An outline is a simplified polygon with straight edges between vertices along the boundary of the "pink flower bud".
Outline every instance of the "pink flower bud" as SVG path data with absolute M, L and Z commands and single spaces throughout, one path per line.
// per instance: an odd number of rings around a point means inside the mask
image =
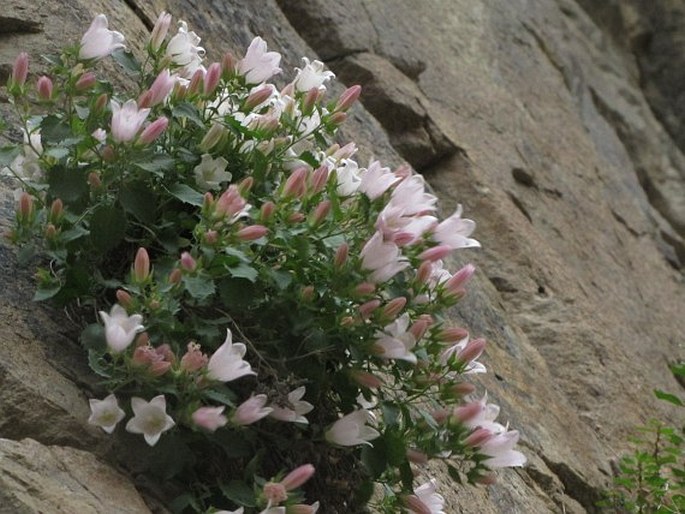
M 149 336 L 147 332 L 142 332 L 136 336 L 135 343 L 135 347 L 148 346 L 150 345 L 150 340 Z
M 493 473 L 488 473 L 490 474 L 483 475 L 479 477 L 475 480 L 475 482 L 483 485 L 493 485 L 497 482 L 497 478 L 495 474 Z
M 420 499 L 415 495 L 407 495 L 401 498 L 403 503 L 413 514 L 432 514 L 433 511 Z
M 300 466 L 292 471 L 281 480 L 280 484 L 284 487 L 286 491 L 290 491 L 300 487 L 312 477 L 315 471 L 314 465 L 306 464 Z
M 197 268 L 197 264 L 195 260 L 189 252 L 182 252 L 180 260 L 181 267 L 187 271 L 192 272 Z
M 371 389 L 376 389 L 380 388 L 383 384 L 381 380 L 377 377 L 369 372 L 358 370 L 351 370 L 350 373 L 350 377 L 358 384 L 364 387 Z
M 302 222 L 305 218 L 304 214 L 300 212 L 295 212 L 288 216 L 288 222 L 292 224 L 298 223 Z
M 34 201 L 33 197 L 26 192 L 22 192 L 19 198 L 17 213 L 20 219 L 24 221 L 30 220 L 33 214 L 34 210 Z
M 146 281 L 150 274 L 150 263 L 149 256 L 145 248 L 141 247 L 137 251 L 134 262 L 134 278 L 138 283 Z
M 236 66 L 237 61 L 234 55 L 230 52 L 226 52 L 223 56 L 221 63 L 222 64 L 223 78 L 227 80 L 231 78 L 235 74 Z
M 414 449 L 407 449 L 406 454 L 407 458 L 411 463 L 419 465 L 424 465 L 428 463 L 428 456 L 424 453 Z
M 456 342 L 460 341 L 465 338 L 469 335 L 468 331 L 460 327 L 453 327 L 449 328 L 445 328 L 441 329 L 436 335 L 437 339 L 444 342 Z
M 233 184 L 228 187 L 215 203 L 215 216 L 220 218 L 225 216 L 231 218 L 235 215 L 241 212 L 246 205 L 246 201 L 240 194 L 236 185 Z
M 425 261 L 430 261 L 432 262 L 443 259 L 449 255 L 453 250 L 450 246 L 446 245 L 439 245 L 428 249 L 424 251 L 418 256 L 420 260 Z
M 357 323 L 355 319 L 353 317 L 349 316 L 344 316 L 340 321 L 340 325 L 344 327 L 347 327 L 355 325 Z
M 447 409 L 441 408 L 443 409 L 438 409 L 433 411 L 430 413 L 431 415 L 438 424 L 441 424 L 445 422 L 449 418 L 450 414 L 450 413 Z
M 118 289 L 115 294 L 118 303 L 124 307 L 125 309 L 129 309 L 133 301 L 131 295 L 126 291 L 122 289 Z
M 149 144 L 156 140 L 168 127 L 169 121 L 167 118 L 162 116 L 151 123 L 143 130 L 138 139 L 139 143 L 144 145 Z
M 188 93 L 188 87 L 180 82 L 176 82 L 172 91 L 171 97 L 175 102 L 179 102 L 184 100 Z
M 275 210 L 276 206 L 273 202 L 267 200 L 262 206 L 260 210 L 260 219 L 262 222 L 266 222 L 270 219 L 273 214 Z
M 211 64 L 210 64 L 205 75 L 204 84 L 204 91 L 205 95 L 211 95 L 215 90 L 221 78 L 222 73 L 221 64 L 216 62 Z
M 206 243 L 212 245 L 217 243 L 219 238 L 218 232 L 215 230 L 209 230 L 204 234 L 204 239 Z
M 430 278 L 432 274 L 433 268 L 433 264 L 428 261 L 423 261 L 419 267 L 417 271 L 416 278 L 418 282 L 422 284 L 426 284 Z
M 222 125 L 218 123 L 214 123 L 207 132 L 203 138 L 198 146 L 203 152 L 207 152 L 216 146 L 220 142 L 222 138 L 225 133 L 225 129 Z
M 277 505 L 283 501 L 287 500 L 288 496 L 284 486 L 280 483 L 268 482 L 263 487 L 263 492 L 264 496 L 268 501 L 270 505 Z
M 52 202 L 50 210 L 49 218 L 51 222 L 56 222 L 60 220 L 64 212 L 63 203 L 61 199 L 57 198 Z
M 360 314 L 363 319 L 368 319 L 371 314 L 381 305 L 381 301 L 377 299 L 373 299 L 359 306 L 358 310 Z
M 319 100 L 322 95 L 322 91 L 315 87 L 310 89 L 306 94 L 302 102 L 302 110 L 303 114 L 307 115 L 312 112 L 313 108 Z
M 50 223 L 46 226 L 46 227 L 44 235 L 47 240 L 52 240 L 56 237 L 57 233 L 57 230 L 54 224 Z
M 361 93 L 362 89 L 360 85 L 354 85 L 344 91 L 341 95 L 333 111 L 344 111 L 350 108 L 358 99 Z
M 454 418 L 459 422 L 463 423 L 468 421 L 472 419 L 478 415 L 482 411 L 482 407 L 481 403 L 477 402 L 470 402 L 465 405 L 454 408 L 452 413 Z
M 247 195 L 250 191 L 254 184 L 254 178 L 250 176 L 243 178 L 243 180 L 238 184 L 238 190 L 242 196 L 243 196 Z
M 250 241 L 258 239 L 265 236 L 268 232 L 268 228 L 262 225 L 252 225 L 243 228 L 238 231 L 236 235 L 241 240 L 246 241 Z
M 332 204 L 330 200 L 326 199 L 318 204 L 314 212 L 312 222 L 314 226 L 315 226 L 322 222 L 327 216 L 330 212 Z
M 116 153 L 114 149 L 111 145 L 108 145 L 103 148 L 102 153 L 102 157 L 105 162 L 112 162 L 114 161 L 116 157 Z
M 239 406 L 234 413 L 231 419 L 232 422 L 237 425 L 249 425 L 267 416 L 273 411 L 273 409 L 265 406 L 267 399 L 266 395 L 262 394 L 259 394 L 248 399 Z
M 341 149 L 338 145 L 334 145 L 327 151 L 329 152 L 333 150 L 332 157 L 336 160 L 340 161 L 352 157 L 356 153 L 357 149 L 356 145 L 353 141 L 344 145 Z M 332 149 L 337 147 L 335 150 Z
M 485 339 L 479 338 L 478 339 L 470 340 L 466 345 L 457 355 L 458 360 L 463 363 L 468 363 L 478 358 L 482 354 L 485 347 L 486 343 Z
M 392 319 L 396 318 L 399 313 L 405 306 L 408 300 L 404 297 L 397 297 L 392 300 L 387 304 L 383 307 L 382 314 L 384 318 Z
M 179 284 L 182 279 L 182 272 L 179 268 L 174 268 L 170 273 L 167 279 L 170 284 Z
M 323 165 L 318 168 L 312 173 L 311 178 L 310 185 L 312 193 L 318 193 L 324 189 L 327 183 L 329 175 L 329 171 L 327 165 Z
M 29 55 L 25 52 L 21 52 L 17 57 L 14 63 L 11 80 L 13 85 L 22 86 L 24 85 L 28 74 L 29 62 Z
M 245 101 L 243 108 L 247 110 L 251 110 L 257 106 L 265 102 L 273 95 L 274 91 L 273 87 L 271 85 L 267 85 L 260 88 L 256 90 L 249 94 Z
M 413 323 L 409 330 L 409 331 L 414 337 L 417 342 L 422 338 L 426 331 L 429 325 L 428 321 L 421 319 L 419 319 Z
M 329 120 L 333 125 L 340 125 L 345 122 L 347 118 L 347 114 L 344 112 L 338 111 L 330 115 Z
M 83 91 L 87 90 L 91 88 L 95 85 L 97 81 L 95 73 L 91 71 L 88 71 L 81 75 L 75 84 L 76 91 Z
M 356 286 L 354 291 L 356 295 L 363 296 L 369 295 L 375 291 L 376 285 L 372 283 L 368 282 L 363 282 Z
M 346 263 L 348 256 L 349 250 L 349 246 L 347 243 L 343 243 L 336 251 L 334 262 L 334 266 L 337 268 L 341 268 Z
M 401 165 L 394 171 L 395 175 L 400 178 L 405 179 L 409 177 L 413 174 L 413 172 L 412 167 L 405 163 Z
M 457 397 L 462 397 L 470 394 L 475 391 L 475 385 L 465 382 L 461 382 L 451 385 L 450 390 L 451 394 Z
M 204 76 L 204 70 L 199 68 L 193 73 L 193 74 L 187 87 L 188 94 L 195 94 L 199 92 L 202 87 Z
M 103 93 L 102 94 L 98 96 L 94 104 L 93 111 L 96 112 L 102 112 L 109 103 L 109 98 L 107 94 Z
M 191 417 L 195 425 L 211 432 L 213 432 L 226 425 L 228 421 L 226 417 L 222 414 L 225 408 L 223 405 L 219 407 L 201 407 L 194 411 Z
M 171 72 L 167 69 L 163 69 L 157 76 L 147 92 L 143 94 L 144 98 L 148 92 L 149 96 L 145 99 L 147 100 L 147 105 L 142 105 L 141 101 L 139 101 L 139 108 L 154 106 L 163 102 L 172 91 L 177 83 L 176 76 L 171 74 Z
M 401 247 L 410 244 L 416 240 L 416 236 L 412 233 L 403 231 L 400 231 L 393 234 L 392 240 L 396 245 Z
M 167 35 L 172 20 L 172 16 L 164 11 L 162 11 L 159 16 L 154 26 L 150 36 L 150 48 L 155 51 L 159 50 Z
M 475 272 L 475 267 L 471 264 L 467 264 L 454 274 L 450 279 L 445 282 L 445 288 L 449 294 L 463 294 L 463 289 L 466 284 L 471 278 Z
M 294 83 L 290 82 L 281 90 L 280 95 L 282 97 L 293 97 L 295 93 Z
M 180 366 L 183 371 L 190 373 L 203 369 L 207 364 L 209 360 L 207 356 L 202 352 L 199 344 L 192 342 L 187 344 L 187 352 L 181 357 Z
M 306 180 L 308 172 L 307 168 L 301 167 L 294 170 L 290 175 L 286 181 L 283 190 L 284 197 L 289 197 L 298 198 L 304 195 L 306 188 Z
M 476 428 L 464 441 L 465 445 L 473 447 L 477 447 L 481 445 L 492 437 L 492 432 L 485 428 Z
M 304 287 L 303 287 L 300 292 L 300 296 L 303 301 L 307 302 L 311 301 L 314 297 L 315 290 L 313 286 L 309 285 Z
M 52 96 L 53 88 L 53 84 L 50 78 L 46 76 L 41 76 L 37 81 L 36 87 L 39 98 L 43 100 L 50 100 Z

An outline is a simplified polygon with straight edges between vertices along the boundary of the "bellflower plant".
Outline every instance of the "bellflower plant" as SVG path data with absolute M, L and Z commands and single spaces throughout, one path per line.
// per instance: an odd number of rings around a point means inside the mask
M 364 166 L 355 160 L 356 144 L 335 142 L 336 132 L 361 91 L 354 85 L 337 98 L 326 98 L 333 75 L 321 62 L 307 60 L 292 73 L 281 70 L 281 56 L 257 36 L 240 59 L 228 52 L 218 61 L 207 64 L 200 37 L 181 20 L 174 34 L 169 13 L 160 14 L 142 57 L 124 49 L 125 39 L 99 14 L 80 42 L 47 59 L 51 70 L 32 83 L 27 54 L 19 55 L 7 87 L 24 139 L 0 150 L 0 166 L 16 183 L 16 220 L 8 239 L 20 246 L 20 261 L 37 266 L 36 298 L 65 306 L 84 325 L 80 338 L 93 371 L 102 378 L 101 389 L 94 392 L 88 422 L 119 438 L 143 438 L 149 447 L 150 472 L 170 488 L 169 507 L 178 512 L 359 512 L 368 506 L 377 513 L 446 511 L 437 481 L 415 482 L 416 469 L 433 460 L 459 482 L 493 483 L 496 468 L 523 465 L 526 459 L 515 447 L 520 434 L 495 421 L 500 407 L 475 397 L 469 375 L 487 371 L 480 361 L 486 342 L 449 323 L 445 313 L 463 297 L 475 269 L 470 264 L 453 274 L 443 262 L 453 251 L 480 246 L 471 235 L 476 224 L 462 216 L 462 207 L 442 222 L 424 179 L 405 165 L 393 170 L 374 160 Z M 97 65 L 110 55 L 130 77 L 129 90 L 117 90 Z

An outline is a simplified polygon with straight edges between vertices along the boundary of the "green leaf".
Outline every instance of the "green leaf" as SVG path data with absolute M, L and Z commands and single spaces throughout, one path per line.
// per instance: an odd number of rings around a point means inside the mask
M 655 388 L 654 393 L 657 398 L 668 402 L 681 407 L 685 405 L 678 397 L 672 394 L 656 389 Z
M 185 203 L 196 206 L 202 206 L 205 197 L 199 192 L 193 189 L 189 185 L 178 183 L 170 187 L 168 191 L 173 196 Z
M 45 151 L 45 155 L 52 157 L 59 160 L 69 155 L 69 149 L 61 146 L 52 147 Z
M 291 273 L 286 271 L 280 270 L 274 270 L 269 270 L 269 274 L 275 283 L 279 290 L 283 290 L 287 289 L 292 282 L 293 277 Z
M 111 55 L 114 60 L 126 71 L 130 74 L 134 75 L 140 73 L 141 69 L 140 63 L 137 60 L 131 51 L 126 50 L 122 49 L 114 50 Z
M 157 196 L 141 182 L 135 183 L 127 184 L 120 192 L 119 200 L 125 211 L 129 213 L 142 222 L 148 224 L 154 223 L 157 206 Z
M 447 462 L 447 467 L 449 476 L 457 483 L 461 485 L 463 481 L 460 473 L 459 470 L 452 465 L 448 463 Z
M 106 347 L 106 341 L 104 328 L 101 324 L 94 323 L 87 326 L 81 333 L 80 338 L 80 342 L 83 347 L 88 350 L 92 350 L 101 353 L 105 351 Z
M 185 275 L 182 280 L 185 287 L 189 294 L 194 298 L 198 300 L 203 300 L 215 293 L 215 286 L 213 281 L 210 278 L 200 275 L 193 276 Z
M 386 457 L 385 446 L 383 437 L 373 440 L 373 446 L 364 446 L 361 451 L 361 460 L 373 479 L 378 478 L 386 470 L 388 463 Z
M 106 366 L 106 362 L 104 361 L 102 352 L 99 352 L 93 349 L 88 349 L 88 361 L 91 368 L 96 374 L 102 377 L 106 378 L 110 378 L 111 376 Z
M 254 283 L 258 275 L 257 270 L 253 267 L 244 263 L 242 263 L 237 266 L 232 267 L 228 270 L 232 277 L 237 278 L 242 278 Z
M 253 455 L 254 451 L 249 443 L 245 438 L 245 432 L 232 431 L 232 430 L 227 429 L 218 431 L 214 434 L 213 438 L 221 447 L 229 459 L 245 458 Z
M 674 375 L 677 376 L 685 377 L 685 362 L 683 362 L 678 364 L 674 364 L 671 366 L 671 370 Z
M 126 218 L 123 211 L 113 206 L 106 205 L 102 205 L 95 210 L 90 220 L 90 238 L 92 243 L 97 250 L 104 253 L 116 247 L 124 238 L 126 231 Z
M 80 225 L 77 225 L 65 231 L 60 234 L 60 241 L 63 243 L 67 243 L 73 241 L 82 237 L 89 234 L 89 231 Z
M 248 507 L 256 507 L 256 501 L 254 491 L 248 485 L 241 481 L 233 480 L 226 484 L 221 484 L 220 487 L 224 495 L 229 499 L 241 506 Z
M 41 130 L 41 141 L 49 143 L 58 143 L 66 139 L 73 134 L 68 123 L 60 117 L 53 115 L 49 115 L 44 118 L 40 124 Z
M 55 285 L 51 285 L 48 287 L 41 287 L 37 289 L 32 300 L 37 302 L 42 301 L 49 299 L 53 297 L 61 290 L 62 286 L 60 283 Z
M 163 176 L 162 172 L 170 170 L 175 166 L 175 161 L 171 156 L 164 154 L 157 154 L 146 160 L 137 161 L 132 164 L 141 169 L 155 174 L 159 176 Z
M 183 117 L 188 119 L 201 128 L 205 129 L 205 125 L 203 121 L 200 116 L 198 109 L 192 104 L 188 103 L 183 103 L 174 107 L 172 111 L 172 116 L 178 118 Z
M 20 153 L 21 153 L 22 147 L 18 145 L 8 145 L 0 148 L 0 166 L 9 166 Z
M 236 406 L 237 398 L 235 394 L 226 386 L 215 385 L 212 389 L 208 389 L 203 391 L 204 396 L 207 398 L 233 408 Z
M 227 306 L 239 305 L 244 308 L 250 306 L 256 299 L 258 290 L 254 284 L 244 279 L 228 279 L 220 282 L 219 287 L 219 293 L 223 304 Z
M 59 198 L 67 203 L 75 202 L 88 193 L 88 184 L 84 172 L 79 169 L 71 169 L 60 165 L 52 167 L 48 170 L 47 179 L 50 195 L 54 198 Z

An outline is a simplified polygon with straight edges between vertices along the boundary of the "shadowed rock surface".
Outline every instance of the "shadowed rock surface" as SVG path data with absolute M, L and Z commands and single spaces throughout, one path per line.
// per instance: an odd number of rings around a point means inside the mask
M 683 392 L 668 371 L 668 362 L 685 358 L 685 288 L 682 271 L 685 255 L 684 61 L 685 19 L 681 1 L 635 0 L 596 2 L 588 0 L 441 0 L 427 4 L 410 0 L 152 1 L 8 1 L 0 13 L 0 80 L 6 78 L 17 51 L 28 50 L 36 64 L 39 54 L 80 38 L 95 13 L 106 12 L 112 28 L 124 31 L 133 47 L 139 46 L 163 6 L 199 33 L 212 61 L 228 48 L 239 54 L 256 34 L 284 54 L 284 70 L 299 65 L 300 56 L 324 59 L 346 84 L 364 83 L 363 108 L 355 109 L 344 135 L 362 147 L 361 164 L 372 155 L 394 166 L 406 160 L 424 174 L 440 198 L 446 215 L 462 202 L 466 216 L 476 220 L 483 251 L 461 251 L 458 258 L 475 262 L 480 270 L 467 297 L 453 313 L 473 334 L 488 337 L 487 375 L 479 382 L 502 407 L 502 417 L 522 432 L 521 444 L 530 461 L 525 469 L 501 472 L 499 483 L 487 489 L 456 486 L 435 470 L 450 513 L 492 513 L 597 512 L 595 505 L 611 476 L 610 463 L 626 449 L 629 430 L 653 416 L 668 418 L 668 410 L 653 400 L 652 389 Z M 91 463 L 101 456 L 116 467 L 110 440 L 86 425 L 93 382 L 77 344 L 68 337 L 59 313 L 31 303 L 30 271 L 17 272 L 12 249 L 0 245 L 0 276 L 5 292 L 0 302 L 0 437 L 15 440 L 2 443 L 0 464 L 0 497 L 19 498 L 23 489 L 7 477 L 29 473 L 39 490 L 50 491 L 56 476 L 35 471 L 22 452 L 35 450 L 58 466 L 66 481 L 82 482 L 101 512 L 149 512 L 132 486 L 116 471 L 84 474 L 68 464 L 75 454 Z M 61 512 L 57 496 L 46 495 L 15 510 L 0 501 L 0 512 Z M 13 214 L 11 187 L 6 181 L 2 186 L 0 229 L 7 229 Z M 118 511 L 112 498 L 126 497 L 132 510 Z M 135 463 L 129 458 L 127 468 L 134 475 Z M 88 512 L 75 506 L 62 512 Z

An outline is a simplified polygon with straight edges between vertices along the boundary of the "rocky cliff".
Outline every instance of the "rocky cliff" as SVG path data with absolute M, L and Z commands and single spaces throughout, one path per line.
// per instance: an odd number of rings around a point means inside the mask
M 211 59 L 227 48 L 239 51 L 257 34 L 283 53 L 288 67 L 297 66 L 300 56 L 323 59 L 346 85 L 363 84 L 362 106 L 354 112 L 345 135 L 363 147 L 362 161 L 372 155 L 394 165 L 407 161 L 426 177 L 441 199 L 446 214 L 462 202 L 467 216 L 476 220 L 483 251 L 460 254 L 480 267 L 476 280 L 454 316 L 490 342 L 485 364 L 492 372 L 481 382 L 502 407 L 504 416 L 522 432 L 522 446 L 530 461 L 526 468 L 501 473 L 499 483 L 487 489 L 447 485 L 449 478 L 441 477 L 449 512 L 480 513 L 596 512 L 595 503 L 611 477 L 611 462 L 625 450 L 629 429 L 655 415 L 668 419 L 669 411 L 653 401 L 652 388 L 677 392 L 681 386 L 668 373 L 668 362 L 685 358 L 685 242 L 685 8 L 678 0 L 432 0 L 426 3 L 409 0 L 166 0 L 65 0 L 6 0 L 0 10 L 0 83 L 5 81 L 17 52 L 28 50 L 37 64 L 39 55 L 79 38 L 95 13 L 106 12 L 112 28 L 126 33 L 134 49 L 141 42 L 162 8 L 186 20 L 202 37 Z M 0 513 L 135 513 L 163 510 L 154 488 L 136 476 L 135 456 L 87 425 L 87 401 L 93 382 L 65 315 L 31 303 L 31 272 L 18 270 L 14 251 L 0 245 L 0 423 Z M 8 227 L 14 210 L 9 184 L 1 183 L 0 230 Z M 17 139 L 10 130 L 3 137 Z

